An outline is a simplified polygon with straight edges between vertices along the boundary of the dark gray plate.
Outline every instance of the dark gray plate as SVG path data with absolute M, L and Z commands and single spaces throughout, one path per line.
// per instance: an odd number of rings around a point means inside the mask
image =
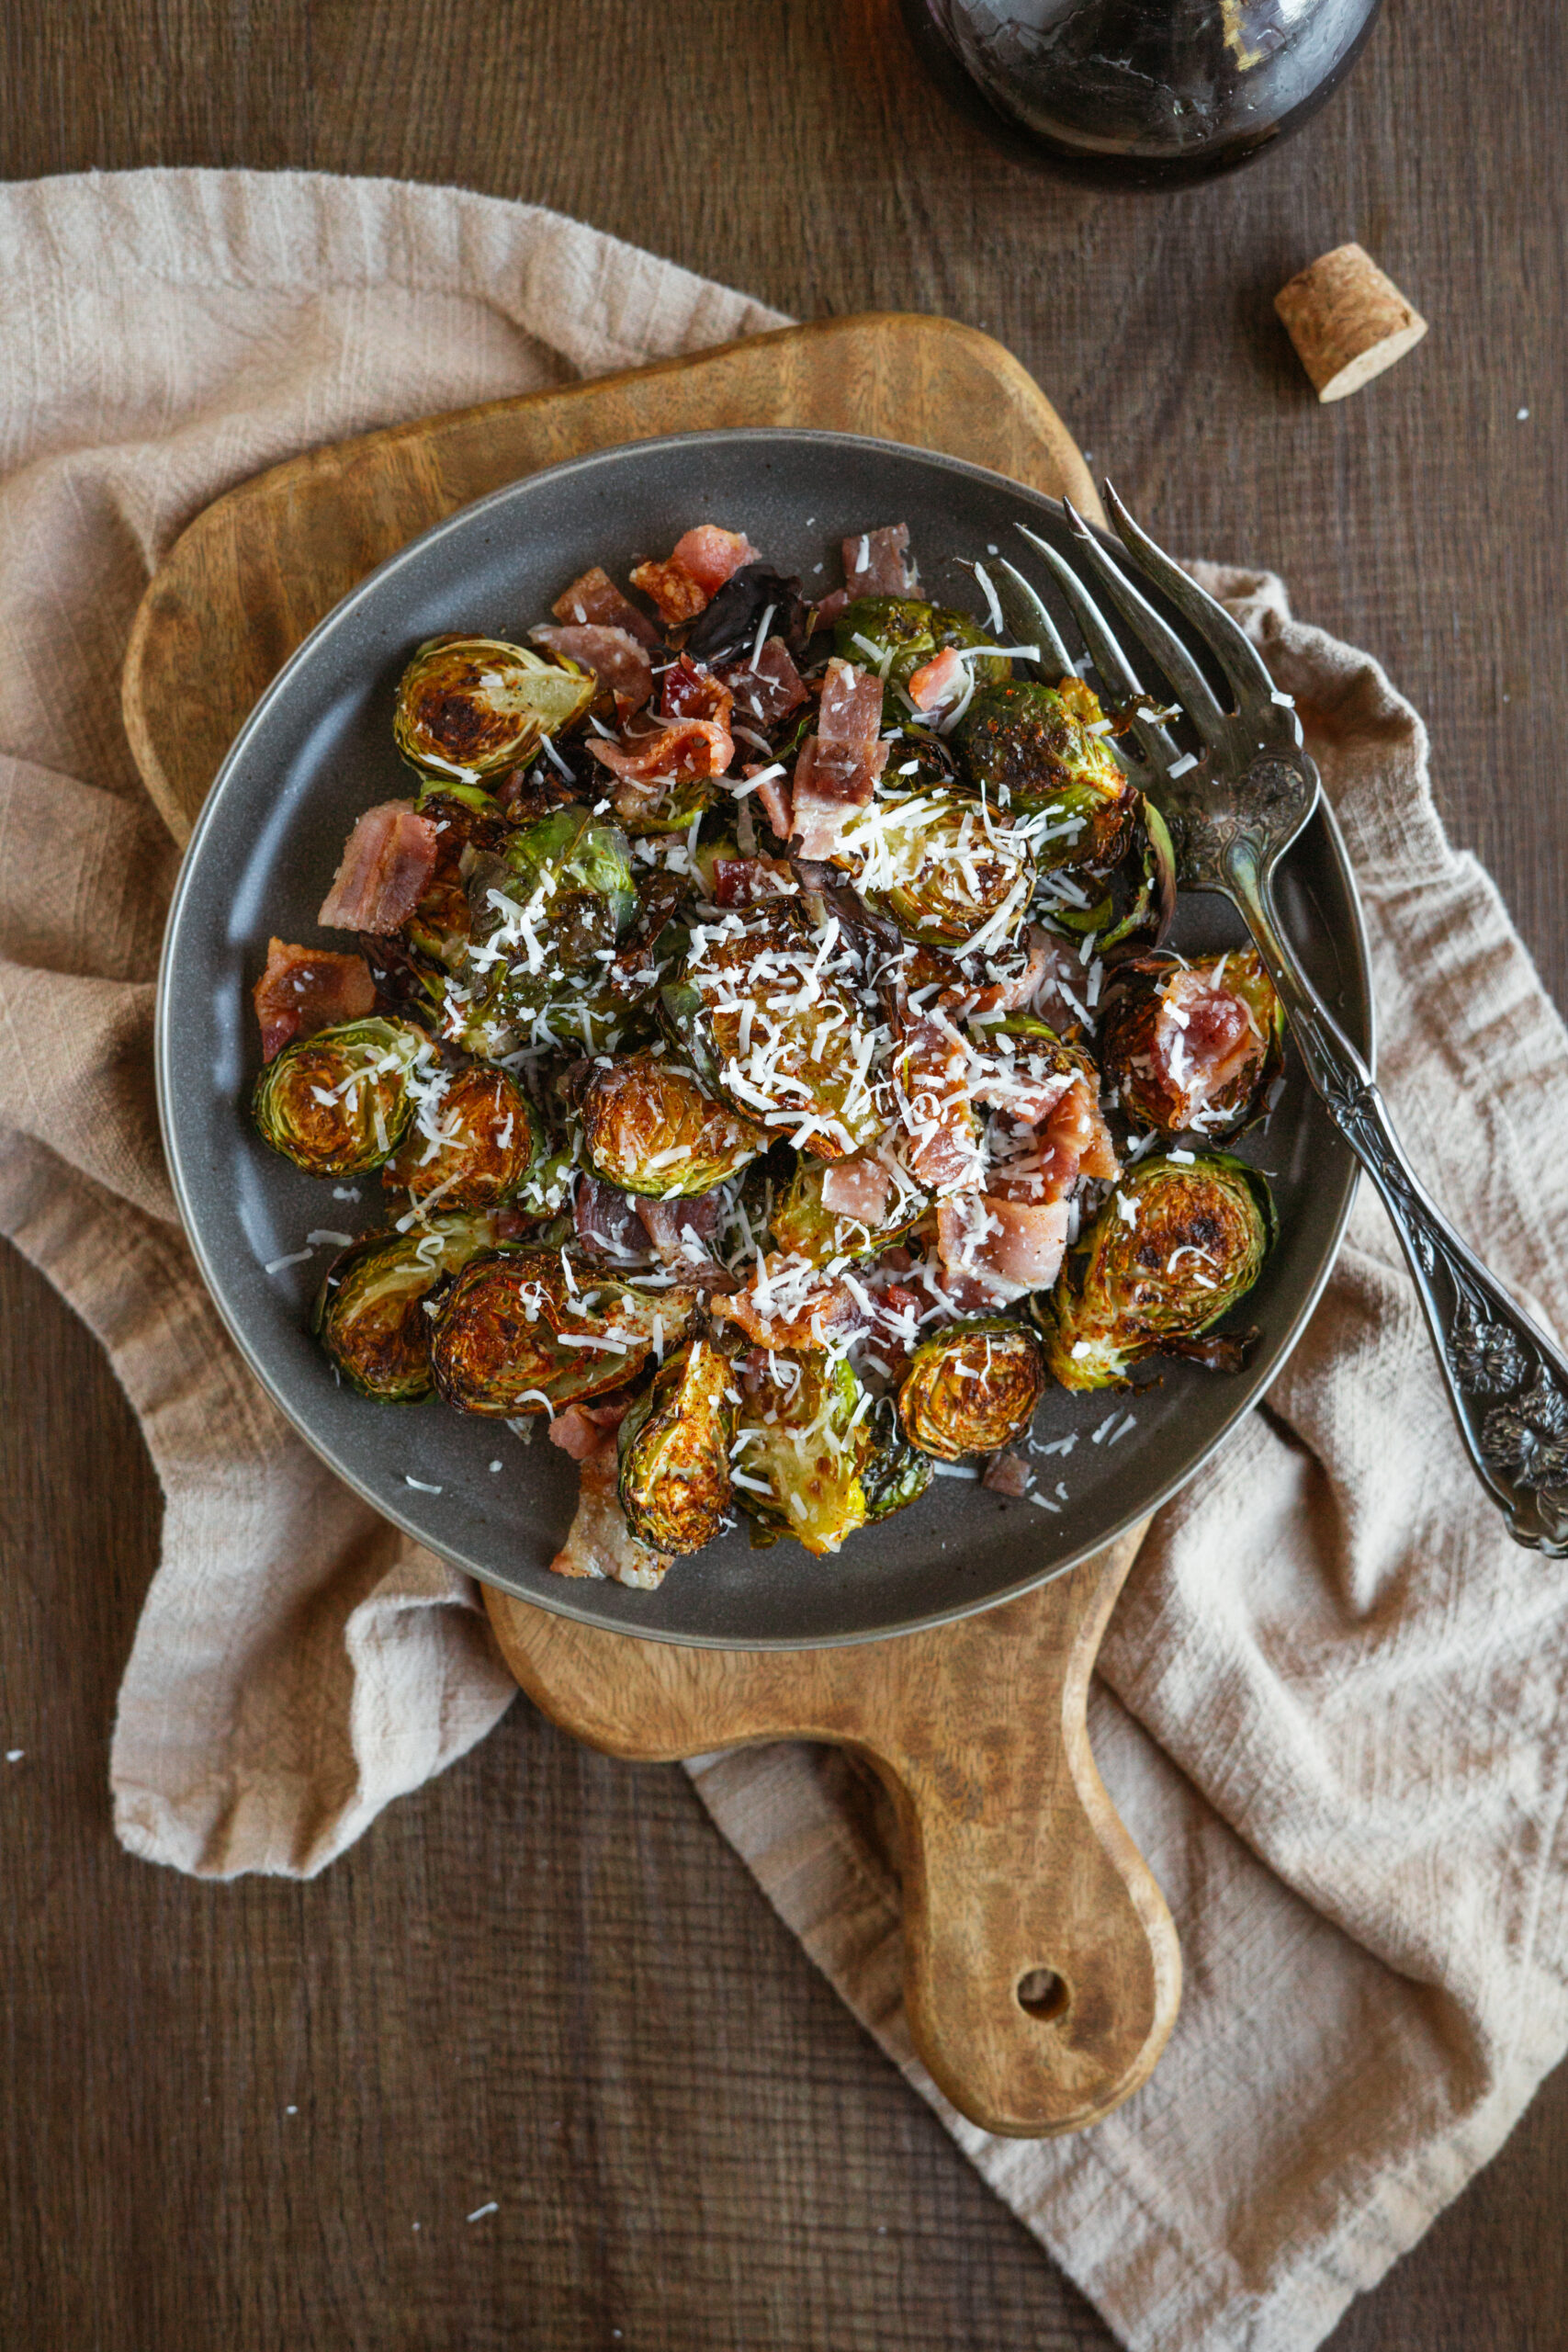
M 907 518 L 929 594 L 974 605 L 977 594 L 953 559 L 1022 552 L 1016 520 L 1066 545 L 1061 510 L 1005 479 L 942 457 L 867 439 L 808 432 L 739 430 L 649 441 L 596 454 L 527 479 L 454 515 L 374 572 L 318 627 L 260 700 L 225 760 L 187 853 L 170 919 L 160 981 L 157 1036 L 160 1106 L 176 1193 L 198 1261 L 222 1316 L 256 1374 L 307 1442 L 379 1511 L 465 1568 L 520 1596 L 583 1620 L 674 1641 L 720 1646 L 807 1645 L 867 1638 L 970 1613 L 1062 1571 L 1165 1500 L 1213 1449 L 1279 1369 L 1326 1279 L 1353 1193 L 1354 1166 L 1294 1065 L 1269 1125 L 1243 1147 L 1274 1181 L 1283 1235 L 1247 1306 L 1264 1336 L 1247 1374 L 1224 1378 L 1176 1364 L 1139 1397 L 1049 1396 L 1039 1415 L 1040 1436 L 1076 1442 L 1037 1464 L 1051 1509 L 1001 1500 L 962 1478 L 939 1478 L 927 1499 L 819 1561 L 791 1542 L 753 1552 L 743 1527 L 673 1570 L 657 1595 L 550 1577 L 546 1566 L 570 1521 L 578 1473 L 539 1433 L 526 1449 L 501 1424 L 461 1417 L 439 1405 L 383 1408 L 339 1387 L 308 1333 L 310 1306 L 333 1244 L 294 1264 L 313 1232 L 353 1234 L 385 1222 L 374 1177 L 346 1201 L 261 1147 L 244 1108 L 260 1057 L 249 995 L 271 933 L 309 943 L 345 834 L 362 808 L 408 788 L 389 729 L 394 684 L 413 645 L 442 629 L 518 636 L 572 577 L 597 560 L 617 577 L 702 519 L 744 529 L 775 564 L 835 585 L 841 537 Z M 1310 973 L 1358 1043 L 1371 1045 L 1366 953 L 1352 880 L 1332 820 L 1319 815 L 1293 851 L 1281 882 L 1282 919 Z M 1183 904 L 1178 944 L 1239 944 L 1243 933 L 1227 903 L 1208 897 Z

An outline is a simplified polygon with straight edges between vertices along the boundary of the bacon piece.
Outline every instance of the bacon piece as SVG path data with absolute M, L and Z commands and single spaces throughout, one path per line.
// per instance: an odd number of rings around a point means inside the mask
M 760 856 L 714 860 L 714 902 L 720 907 L 731 908 L 756 904 L 772 898 L 794 895 L 796 887 L 790 867 L 781 860 Z
M 817 732 L 802 743 L 794 775 L 792 808 L 802 857 L 818 862 L 829 857 L 848 816 L 872 800 L 877 779 L 887 761 L 889 747 L 880 740 L 883 690 L 880 679 L 853 664 L 835 658 L 829 662 L 823 688 Z
M 574 1226 L 580 1241 L 597 1257 L 619 1263 L 647 1260 L 647 1235 L 638 1215 L 635 1198 L 589 1174 L 579 1173 L 573 1204 Z
M 321 926 L 382 935 L 397 931 L 412 913 L 434 869 L 441 842 L 434 823 L 414 813 L 412 802 L 391 800 L 365 811 L 355 823 L 317 920 Z
M 852 1219 L 873 1230 L 886 1218 L 893 1190 L 893 1178 L 885 1162 L 873 1152 L 863 1150 L 829 1164 L 822 1178 L 821 1202 L 829 1216 Z
M 646 648 L 629 630 L 618 625 L 571 625 L 535 628 L 530 633 L 533 641 L 592 671 L 602 685 L 612 691 L 624 717 L 649 702 L 653 691 L 653 672 Z
M 1258 1030 L 1246 1001 L 1209 975 L 1179 969 L 1163 989 L 1150 1046 L 1156 1071 L 1179 1101 L 1182 1125 L 1190 1125 L 1209 1102 L 1227 1086 L 1258 1050 Z
M 660 1554 L 632 1533 L 618 1500 L 616 1455 L 613 1445 L 587 1456 L 581 1464 L 581 1486 L 577 1510 L 565 1544 L 548 1564 L 551 1572 L 567 1577 L 609 1579 L 647 1590 L 657 1588 L 671 1564 L 671 1556 Z
M 972 1190 L 979 1183 L 983 1165 L 969 1096 L 969 1047 L 948 1021 L 929 1013 L 904 1023 L 896 1069 L 901 1119 L 911 1139 L 908 1154 L 908 1172 L 922 1188 L 933 1193 Z
M 1025 1456 L 1009 1448 L 992 1456 L 981 1478 L 980 1484 L 987 1489 L 1015 1499 L 1023 1498 L 1033 1477 Z
M 992 1304 L 1008 1304 L 1055 1281 L 1066 1249 L 1069 1215 L 1066 1201 L 1030 1205 L 998 1196 L 970 1192 L 944 1202 L 938 1208 L 938 1256 L 947 1275 L 971 1278 Z
M 812 635 L 832 628 L 841 613 L 852 600 L 851 593 L 846 587 L 829 591 L 812 608 L 811 629 Z
M 909 534 L 906 524 L 879 528 L 841 541 L 842 556 L 849 600 L 871 594 L 909 595 L 918 586 L 918 568 L 908 558 Z
M 595 566 L 575 580 L 551 607 L 556 619 L 563 623 L 592 624 L 625 630 L 649 650 L 660 646 L 659 633 L 646 615 L 634 605 L 601 567 Z
M 907 687 L 910 699 L 920 711 L 930 711 L 957 698 L 964 684 L 967 674 L 964 664 L 954 648 L 945 647 L 911 674 Z
M 630 1409 L 634 1400 L 630 1395 L 591 1404 L 572 1403 L 558 1412 L 548 1426 L 548 1441 L 580 1462 L 614 1450 L 619 1423 Z
M 713 1298 L 708 1310 L 714 1320 L 732 1322 L 760 1347 L 802 1351 L 826 1348 L 862 1326 L 865 1317 L 861 1304 L 842 1281 L 826 1276 L 796 1259 L 772 1252 L 732 1296 Z
M 810 698 L 783 638 L 770 635 L 753 660 L 726 667 L 717 673 L 730 691 L 742 717 L 767 727 L 775 724 Z
M 740 567 L 757 560 L 758 553 L 744 537 L 713 526 L 700 526 L 683 534 L 666 560 L 642 563 L 632 571 L 631 582 L 652 599 L 668 627 L 679 627 L 703 612 L 719 587 Z
M 752 797 L 774 832 L 782 842 L 789 842 L 793 827 L 793 795 L 788 778 L 773 775 L 756 786 Z M 759 762 L 745 765 L 743 773 L 749 778 L 765 772 Z
M 252 993 L 261 1029 L 264 1060 L 270 1063 L 285 1046 L 338 1023 L 366 1016 L 375 1009 L 376 990 L 367 963 L 363 956 L 309 949 L 274 937 L 269 940 L 266 965 Z
M 660 695 L 660 715 L 668 719 L 692 718 L 705 720 L 728 729 L 733 702 L 731 691 L 717 677 L 697 666 L 684 652 L 664 673 Z
M 626 746 L 596 738 L 587 746 L 593 757 L 620 778 L 638 785 L 723 776 L 733 757 L 733 741 L 727 727 L 713 720 L 684 718 L 667 722 L 655 732 Z
M 640 1196 L 637 1202 L 637 1216 L 661 1263 L 682 1275 L 684 1282 L 705 1293 L 727 1292 L 737 1287 L 740 1279 L 714 1257 L 711 1245 L 717 1238 L 724 1210 L 723 1193 L 714 1191 L 671 1200 Z
M 1120 1172 L 1113 1144 L 1093 1087 L 1082 1077 L 1072 1078 L 1043 1114 L 1028 1114 L 1021 1122 L 999 1121 L 988 1139 L 990 1163 L 985 1184 L 988 1193 L 1020 1202 L 1044 1204 L 1066 1198 L 1081 1176 L 1112 1179 Z

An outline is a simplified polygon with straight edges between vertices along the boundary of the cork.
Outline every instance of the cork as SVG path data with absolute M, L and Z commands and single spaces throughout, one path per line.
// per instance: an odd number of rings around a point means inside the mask
M 1427 333 L 1427 323 L 1359 243 L 1350 243 L 1325 254 L 1292 279 L 1276 296 L 1274 304 L 1322 403 L 1340 400 L 1372 379 L 1410 350 Z

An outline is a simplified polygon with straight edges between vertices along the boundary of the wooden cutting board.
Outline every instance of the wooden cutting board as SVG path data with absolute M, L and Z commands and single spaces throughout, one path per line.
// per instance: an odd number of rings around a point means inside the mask
M 792 1736 L 843 1745 L 873 1765 L 892 1794 L 900 1825 L 908 2016 L 918 2052 L 953 2104 L 986 2129 L 1024 2137 L 1072 2131 L 1096 2121 L 1146 2079 L 1169 2033 L 1179 1997 L 1179 1951 L 1167 1905 L 1098 1779 L 1084 1727 L 1088 1682 L 1103 1630 L 1142 1531 L 1033 1593 L 941 1629 L 847 1648 L 789 1652 L 700 1651 L 592 1629 L 487 1588 L 486 1603 L 501 1648 L 522 1685 L 554 1721 L 601 1749 L 635 1760 L 662 1760 Z M 1081 454 L 1038 386 L 998 344 L 954 322 L 907 314 L 818 322 L 616 377 L 465 410 L 316 449 L 243 483 L 196 517 L 149 584 L 133 628 L 122 682 L 125 726 L 149 792 L 184 842 L 230 742 L 265 684 L 309 630 L 367 571 L 457 507 L 537 469 L 596 447 L 683 430 L 740 424 L 816 426 L 904 441 L 958 456 L 1101 513 Z

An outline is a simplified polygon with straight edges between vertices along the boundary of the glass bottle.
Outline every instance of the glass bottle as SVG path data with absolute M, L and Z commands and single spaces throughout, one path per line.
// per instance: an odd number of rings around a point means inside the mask
M 1009 151 L 1104 185 L 1134 188 L 1178 185 L 1240 166 L 1299 127 L 1326 98 L 1350 68 L 1371 30 L 1382 0 L 903 0 L 904 13 L 919 53 L 949 96 Z

